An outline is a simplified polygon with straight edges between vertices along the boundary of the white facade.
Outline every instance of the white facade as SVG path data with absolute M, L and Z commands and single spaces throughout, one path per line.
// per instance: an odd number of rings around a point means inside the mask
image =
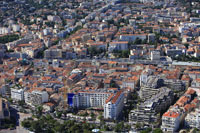
M 13 100 L 20 101 L 24 100 L 24 90 L 22 89 L 11 89 L 11 97 Z
M 134 81 L 123 81 L 122 83 L 122 87 L 126 88 L 127 87 L 131 87 L 129 88 L 133 89 L 135 88 L 135 84 Z
M 124 35 L 120 35 L 120 40 L 123 41 L 133 41 L 134 42 L 137 38 L 143 40 L 147 39 L 147 34 L 128 34 Z
M 45 91 L 33 91 L 31 92 L 26 92 L 24 93 L 25 99 L 25 103 L 29 104 L 30 105 L 39 105 L 45 102 L 48 102 L 49 96 L 47 92 Z
M 140 76 L 140 86 L 142 86 L 147 83 L 148 78 L 149 74 L 145 71 L 144 70 Z
M 47 18 L 49 21 L 54 21 L 54 16 L 50 15 L 48 15 Z
M 162 124 L 161 128 L 163 132 L 176 132 L 179 128 L 181 121 L 181 116 L 182 116 L 180 112 L 169 111 L 167 112 L 164 114 L 163 113 L 162 120 Z
M 151 60 L 160 60 L 160 52 L 158 51 L 151 51 Z
M 7 34 L 11 32 L 11 29 L 9 28 L 4 27 L 0 27 L 0 35 L 3 34 Z
M 109 45 L 108 51 L 111 52 L 114 50 L 128 50 L 128 42 L 126 41 L 122 41 L 124 42 L 111 42 Z
M 104 106 L 106 100 L 111 94 L 111 93 L 95 92 L 80 92 L 74 96 L 73 99 L 73 106 L 79 108 L 97 107 L 103 107 L 103 104 Z
M 14 32 L 16 32 L 20 31 L 20 26 L 15 24 L 11 26 L 13 27 L 12 28 Z
M 122 110 L 124 106 L 124 95 L 122 91 L 119 91 L 113 98 L 104 105 L 104 118 L 109 119 L 114 119 L 116 120 L 122 111 Z
M 185 125 L 191 128 L 196 128 L 200 129 L 200 109 L 196 108 L 195 111 L 191 112 L 188 114 L 187 115 L 185 118 Z
M 200 87 L 200 80 L 198 79 L 194 80 L 193 80 L 191 84 L 191 87 Z

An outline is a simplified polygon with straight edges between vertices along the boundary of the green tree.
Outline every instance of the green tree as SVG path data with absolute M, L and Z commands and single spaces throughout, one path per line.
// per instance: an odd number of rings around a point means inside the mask
M 151 133 L 152 129 L 153 128 L 148 128 L 144 130 L 139 133 Z
M 159 128 L 155 128 L 157 129 L 154 129 L 152 133 L 163 133 L 163 131 Z
M 22 101 L 18 101 L 19 106 L 24 106 L 25 105 L 25 101 L 23 99 Z
M 137 122 L 135 126 L 136 129 L 140 129 L 141 128 L 141 124 Z
M 129 50 L 123 50 L 122 53 L 122 58 L 128 58 L 130 53 Z
M 60 132 L 61 133 L 63 130 L 64 132 L 64 125 L 62 124 L 56 124 L 54 128 L 52 129 L 56 132 Z
M 100 121 L 103 120 L 103 116 L 101 115 L 100 114 L 98 118 Z
M 31 126 L 31 121 L 27 119 L 25 119 L 25 120 L 21 122 L 21 125 L 26 128 L 30 128 Z
M 116 125 L 114 130 L 117 132 L 122 132 L 124 129 L 124 122 L 121 122 Z
M 38 106 L 36 109 L 36 114 L 38 117 L 42 116 L 43 107 L 42 106 Z
M 135 39 L 134 44 L 142 44 L 142 40 L 138 38 L 136 38 L 136 41 Z
M 93 119 L 95 116 L 96 115 L 92 112 L 90 115 Z

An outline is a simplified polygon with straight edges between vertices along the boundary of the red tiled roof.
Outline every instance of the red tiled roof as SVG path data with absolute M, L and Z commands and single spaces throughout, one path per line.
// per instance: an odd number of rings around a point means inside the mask
M 119 97 L 123 92 L 123 90 L 119 90 L 121 91 L 118 91 L 112 100 L 112 104 L 115 104 Z
M 177 118 L 180 114 L 177 112 L 169 111 L 163 114 L 164 117 L 168 117 Z

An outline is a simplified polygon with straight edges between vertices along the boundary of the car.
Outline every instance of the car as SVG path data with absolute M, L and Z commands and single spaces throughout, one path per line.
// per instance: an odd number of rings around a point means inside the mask
M 10 128 L 10 130 L 15 130 L 16 128 L 17 127 L 14 127 Z

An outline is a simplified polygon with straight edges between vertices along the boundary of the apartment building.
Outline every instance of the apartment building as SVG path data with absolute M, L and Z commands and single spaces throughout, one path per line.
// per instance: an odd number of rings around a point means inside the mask
M 120 42 L 110 42 L 108 49 L 109 52 L 113 52 L 115 50 L 120 50 L 118 51 L 123 50 L 128 50 L 128 41 L 122 41 Z
M 119 115 L 120 117 L 120 113 L 121 113 L 124 106 L 124 95 L 123 90 L 118 91 L 113 97 L 112 95 L 107 99 L 105 104 L 104 105 L 104 118 L 109 119 L 116 119 L 114 120 L 118 119 Z
M 103 108 L 104 105 L 106 101 L 111 94 L 111 93 L 104 92 L 92 91 L 85 91 L 87 92 L 82 91 L 80 92 L 78 92 L 75 96 L 74 94 L 73 101 L 73 107 L 80 108 L 85 108 L 94 107 Z
M 196 108 L 196 109 L 188 114 L 187 115 L 185 118 L 185 126 L 191 128 L 195 128 L 200 129 L 200 109 L 198 108 Z
M 165 85 L 169 88 L 173 89 L 175 91 L 181 91 L 185 89 L 185 84 L 183 83 L 184 82 L 179 79 L 164 79 L 164 85 Z
M 48 102 L 49 96 L 47 92 L 45 91 L 41 91 L 33 90 L 32 92 L 28 92 L 28 91 L 24 93 L 25 103 L 29 104 L 30 105 L 40 105 L 45 102 Z
M 60 49 L 48 49 L 44 51 L 44 58 L 49 59 L 59 59 L 63 57 L 62 50 Z
M 23 89 L 19 89 L 11 88 L 11 97 L 13 100 L 20 101 L 24 100 L 24 90 Z
M 162 131 L 167 132 L 174 132 L 178 130 L 181 122 L 182 121 L 181 119 L 183 114 L 181 112 L 173 111 L 170 110 L 168 111 L 167 112 L 163 114 L 162 121 L 162 125 L 161 127 Z
M 174 94 L 173 93 L 169 88 L 163 87 L 158 89 L 156 94 L 154 94 L 151 98 L 147 100 L 143 103 L 139 104 L 135 110 L 131 110 L 131 112 L 129 114 L 129 122 L 135 124 L 138 122 L 143 123 L 149 124 L 157 121 L 159 117 L 158 114 L 159 112 L 163 111 L 169 107 L 172 103 L 174 98 Z
M 122 34 L 124 35 L 120 35 L 120 40 L 123 41 L 133 41 L 134 42 L 137 38 L 143 40 L 147 39 L 147 34 Z
M 151 60 L 160 60 L 160 51 L 151 51 L 151 57 L 150 55 Z
M 187 114 L 188 113 L 192 110 L 197 107 L 198 101 L 195 97 L 196 91 L 193 89 L 189 88 L 184 94 L 184 95 L 179 98 L 179 99 L 174 105 L 170 107 L 168 111 L 163 114 L 162 119 L 162 123 L 161 128 L 163 132 L 176 132 L 179 128 L 181 123 L 184 121 Z M 189 114 L 186 122 L 187 125 L 187 122 L 190 117 L 192 117 L 192 113 L 190 116 Z M 196 123 L 194 122 L 190 124 L 193 125 Z M 189 126 L 188 124 L 187 126 Z
M 194 79 L 191 84 L 191 87 L 200 87 L 200 79 Z
M 147 79 L 147 80 L 146 84 L 143 85 L 140 90 L 139 93 L 140 98 L 145 99 L 143 100 L 148 99 L 150 98 L 158 92 L 160 87 L 163 85 L 163 80 L 156 76 L 149 76 Z

